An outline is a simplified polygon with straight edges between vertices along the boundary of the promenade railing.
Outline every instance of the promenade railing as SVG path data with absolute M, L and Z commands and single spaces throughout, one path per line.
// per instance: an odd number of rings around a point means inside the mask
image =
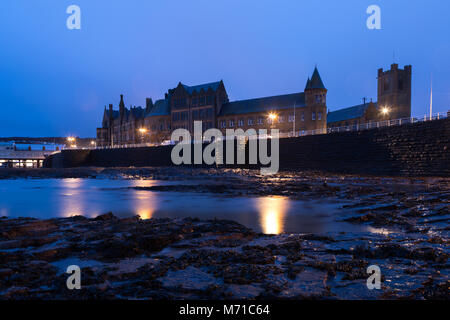
M 350 124 L 346 126 L 323 128 L 324 129 L 306 130 L 299 130 L 294 133 L 293 131 L 287 132 L 279 132 L 279 138 L 285 138 L 305 136 L 345 132 L 360 131 L 386 127 L 403 125 L 438 120 L 450 117 L 450 111 L 445 112 L 441 112 L 430 115 L 425 115 L 422 117 L 416 117 L 376 121 L 371 121 L 364 123 Z M 95 146 L 80 149 L 115 149 L 126 148 L 149 147 L 177 144 L 173 141 L 166 141 L 163 143 L 146 143 L 124 144 L 117 144 L 105 146 Z M 271 134 L 267 135 L 261 136 L 255 136 L 258 138 L 271 138 Z M 222 138 L 225 140 L 228 138 L 224 137 Z

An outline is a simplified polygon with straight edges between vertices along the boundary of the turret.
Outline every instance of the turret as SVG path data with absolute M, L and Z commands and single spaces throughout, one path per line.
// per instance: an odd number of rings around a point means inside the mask
M 326 89 L 318 71 L 317 67 L 316 67 L 310 80 L 309 77 L 305 89 L 306 105 L 308 106 L 319 105 L 326 106 L 326 99 L 327 89 Z
M 125 105 L 123 99 L 123 94 L 120 95 L 119 109 L 120 117 L 122 118 L 124 114 L 125 110 Z
M 308 111 L 305 115 L 307 117 L 311 120 L 310 125 L 306 128 L 309 130 L 326 130 L 326 122 L 327 114 L 326 99 L 327 91 L 319 73 L 317 67 L 315 67 L 312 77 L 308 80 L 305 89 L 305 97 L 306 107 Z

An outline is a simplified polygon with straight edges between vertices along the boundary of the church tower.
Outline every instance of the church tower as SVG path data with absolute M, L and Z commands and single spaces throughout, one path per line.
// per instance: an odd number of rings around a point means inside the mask
M 412 67 L 411 65 L 404 66 L 404 69 L 399 69 L 397 64 L 392 64 L 390 70 L 384 71 L 382 68 L 378 70 L 378 111 L 379 109 L 381 119 L 394 119 L 411 118 L 411 89 Z

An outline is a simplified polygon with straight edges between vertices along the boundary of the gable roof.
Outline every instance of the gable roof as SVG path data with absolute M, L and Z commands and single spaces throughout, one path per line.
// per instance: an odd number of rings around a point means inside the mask
M 366 104 L 362 104 L 330 112 L 327 115 L 327 123 L 331 123 L 335 122 L 348 120 L 357 118 L 362 117 L 367 109 L 370 105 L 370 103 L 364 103 Z M 376 108 L 377 104 L 378 103 L 373 103 Z
M 193 86 L 189 86 L 182 84 L 182 85 L 186 91 L 190 94 L 192 94 L 194 91 L 199 92 L 203 89 L 205 91 L 207 91 L 210 87 L 213 91 L 217 91 L 218 87 L 219 88 L 221 81 L 216 81 L 218 82 L 214 82 L 203 84 Z
M 146 115 L 147 116 L 155 116 L 166 115 L 170 115 L 170 110 L 169 103 L 168 99 L 160 99 L 155 102 L 153 106 L 150 110 Z
M 305 96 L 303 92 L 300 93 L 297 93 L 275 96 L 245 100 L 230 102 L 223 105 L 220 112 L 219 116 L 225 115 L 240 114 L 247 113 L 260 112 L 284 109 L 289 108 L 293 108 L 295 103 L 296 107 L 305 107 Z

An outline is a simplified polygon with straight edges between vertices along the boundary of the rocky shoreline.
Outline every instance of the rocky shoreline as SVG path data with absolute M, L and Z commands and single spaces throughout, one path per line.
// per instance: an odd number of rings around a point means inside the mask
M 383 239 L 367 236 L 356 238 L 356 234 L 337 234 L 333 236 L 322 236 L 311 234 L 281 235 L 262 235 L 232 221 L 217 220 L 203 221 L 195 219 L 158 219 L 142 220 L 138 217 L 119 219 L 110 213 L 89 219 L 80 216 L 48 220 L 0 218 L 0 299 L 265 299 L 272 298 L 279 299 L 449 299 L 448 258 L 448 241 L 423 239 L 419 244 L 412 245 L 403 239 Z M 367 267 L 373 264 L 380 265 L 383 281 L 381 290 L 369 290 L 366 285 Z M 66 284 L 68 276 L 65 272 L 69 265 L 78 265 L 81 269 L 82 289 L 68 290 Z
M 288 234 L 272 235 L 260 234 L 233 221 L 186 219 L 155 219 L 143 220 L 138 217 L 120 219 L 110 213 L 90 219 L 80 216 L 42 220 L 27 218 L 0 218 L 0 299 L 446 299 L 450 299 L 449 258 L 450 179 L 446 178 L 404 178 L 344 176 L 308 172 L 282 173 L 266 178 L 248 170 L 199 170 L 176 168 L 111 169 L 86 168 L 70 170 L 26 170 L 0 171 L 0 179 L 24 178 L 149 179 L 173 183 L 136 189 L 151 192 L 179 192 L 190 191 L 236 197 L 248 197 L 264 195 L 280 195 L 294 199 L 337 199 L 346 203 L 342 208 L 341 220 L 366 227 L 367 232 L 338 232 L 322 234 Z M 371 265 L 379 265 L 382 276 L 381 290 L 369 290 L 366 285 L 367 269 Z M 81 269 L 81 290 L 67 290 L 68 265 L 78 265 Z M 185 183 L 195 179 L 195 188 Z

